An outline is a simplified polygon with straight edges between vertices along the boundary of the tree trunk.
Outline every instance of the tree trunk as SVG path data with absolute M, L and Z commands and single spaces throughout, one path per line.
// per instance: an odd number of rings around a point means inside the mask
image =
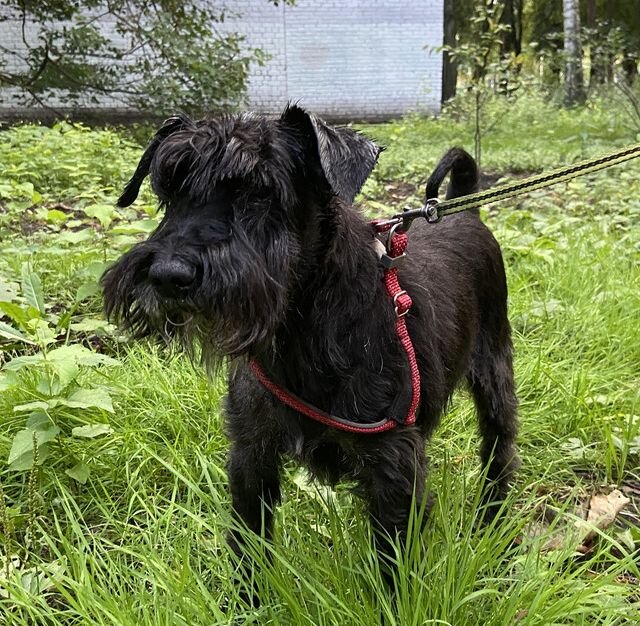
M 638 75 L 638 59 L 637 52 L 629 50 L 624 50 L 624 58 L 622 62 L 622 69 L 628 85 L 633 85 Z
M 606 72 L 606 59 L 602 52 L 601 33 L 597 31 L 598 8 L 596 0 L 587 0 L 586 9 L 586 25 L 590 32 L 591 41 L 589 47 L 590 70 L 589 71 L 589 87 L 590 89 L 605 82 Z
M 522 34 L 523 4 L 524 0 L 504 0 L 503 5 L 503 10 L 500 19 L 501 23 L 509 27 L 509 30 L 505 31 L 502 38 L 501 51 L 502 56 L 505 57 L 512 53 L 516 56 L 520 55 L 522 50 Z
M 442 63 L 442 83 L 441 102 L 443 103 L 455 96 L 457 83 L 457 64 L 452 60 L 448 51 L 444 49 Z M 454 10 L 454 0 L 444 0 L 444 34 L 443 45 L 452 47 L 456 45 L 456 38 L 457 28 Z
M 582 67 L 582 53 L 580 39 L 580 28 L 579 5 L 578 0 L 563 0 L 564 30 L 565 74 L 565 94 L 564 99 L 565 105 L 570 106 L 584 102 L 585 98 Z
M 521 65 L 517 62 L 512 62 L 522 53 L 522 12 L 524 0 L 503 0 L 502 11 L 500 15 L 500 23 L 506 27 L 502 34 L 500 46 L 500 55 L 502 60 L 508 62 L 509 70 L 504 70 L 501 74 L 498 81 L 498 91 L 503 94 L 508 95 L 510 84 L 510 72 L 516 74 L 520 73 Z

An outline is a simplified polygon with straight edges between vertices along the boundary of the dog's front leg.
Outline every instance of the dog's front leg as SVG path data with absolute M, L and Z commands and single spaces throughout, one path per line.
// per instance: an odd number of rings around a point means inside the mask
M 229 458 L 228 469 L 234 516 L 247 529 L 270 540 L 272 535 L 273 512 L 280 499 L 280 457 L 270 446 L 265 446 L 260 444 L 255 446 L 244 445 L 236 443 L 232 447 Z M 242 556 L 241 527 L 230 531 L 229 542 L 231 547 L 237 555 Z
M 416 431 L 389 435 L 377 448 L 374 462 L 370 462 L 359 478 L 359 492 L 367 501 L 372 522 L 376 548 L 388 582 L 393 581 L 389 571 L 394 555 L 393 541 L 398 538 L 403 545 L 406 539 L 409 520 L 413 510 L 420 507 L 424 498 L 426 471 L 426 462 L 423 439 Z
M 246 555 L 243 536 L 247 529 L 270 540 L 272 536 L 274 508 L 280 501 L 280 457 L 275 446 L 268 446 L 261 442 L 254 446 L 235 442 L 232 447 L 229 458 L 228 469 L 234 519 L 234 528 L 229 531 L 227 538 L 230 547 L 239 559 L 242 574 L 248 582 L 252 566 L 251 559 Z M 245 597 L 254 605 L 258 604 L 258 599 L 253 589 Z

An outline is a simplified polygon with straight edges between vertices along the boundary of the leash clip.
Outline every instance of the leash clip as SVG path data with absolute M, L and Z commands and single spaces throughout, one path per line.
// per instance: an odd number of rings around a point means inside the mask
M 438 198 L 431 198 L 426 200 L 425 205 L 418 209 L 411 209 L 408 207 L 404 208 L 402 213 L 393 217 L 403 220 L 402 221 L 404 231 L 408 231 L 413 221 L 418 218 L 424 218 L 428 223 L 433 224 L 439 222 L 441 218 L 438 210 L 439 202 Z

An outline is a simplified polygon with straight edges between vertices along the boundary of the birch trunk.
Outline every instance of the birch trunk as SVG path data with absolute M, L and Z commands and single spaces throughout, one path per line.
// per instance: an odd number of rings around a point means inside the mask
M 563 0 L 564 32 L 565 72 L 565 105 L 570 106 L 584 102 L 585 98 L 582 65 L 582 52 L 580 40 L 579 0 Z

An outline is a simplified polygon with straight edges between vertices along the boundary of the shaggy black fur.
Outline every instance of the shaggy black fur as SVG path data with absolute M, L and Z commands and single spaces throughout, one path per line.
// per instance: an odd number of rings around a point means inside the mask
M 351 203 L 375 164 L 379 150 L 373 142 L 347 128 L 334 129 L 293 105 L 276 121 L 250 114 L 197 121 L 181 116 L 168 120 L 150 143 L 121 198 L 121 207 L 133 202 L 147 173 L 165 212 L 157 231 L 121 258 L 102 278 L 107 312 L 137 336 L 153 335 L 175 340 L 212 370 L 225 358 L 231 359 L 225 424 L 232 443 L 228 467 L 234 511 L 250 530 L 271 536 L 273 511 L 280 498 L 280 470 L 284 457 L 295 457 L 322 481 L 353 480 L 366 501 L 379 538 L 406 531 L 413 496 L 420 503 L 425 485 L 425 444 L 460 380 L 466 380 L 475 398 L 482 437 L 481 455 L 490 483 L 488 499 L 501 500 L 516 468 L 516 409 L 505 275 L 499 245 L 475 213 L 451 215 L 434 225 L 416 221 L 410 233 L 407 259 L 400 269 L 400 281 L 414 301 L 406 320 L 420 367 L 422 399 L 416 424 L 375 435 L 350 434 L 320 425 L 284 406 L 259 384 L 246 364 L 253 356 L 274 381 L 324 411 L 362 423 L 406 415 L 410 386 L 408 362 L 395 333 L 394 308 L 384 288 L 371 225 Z M 474 191 L 478 176 L 474 160 L 461 149 L 449 150 L 429 181 L 427 195 L 434 198 L 445 175 L 451 171 L 449 197 Z M 239 535 L 232 534 L 229 541 L 236 553 L 243 553 Z M 387 550 L 387 541 L 379 541 L 379 549 Z

